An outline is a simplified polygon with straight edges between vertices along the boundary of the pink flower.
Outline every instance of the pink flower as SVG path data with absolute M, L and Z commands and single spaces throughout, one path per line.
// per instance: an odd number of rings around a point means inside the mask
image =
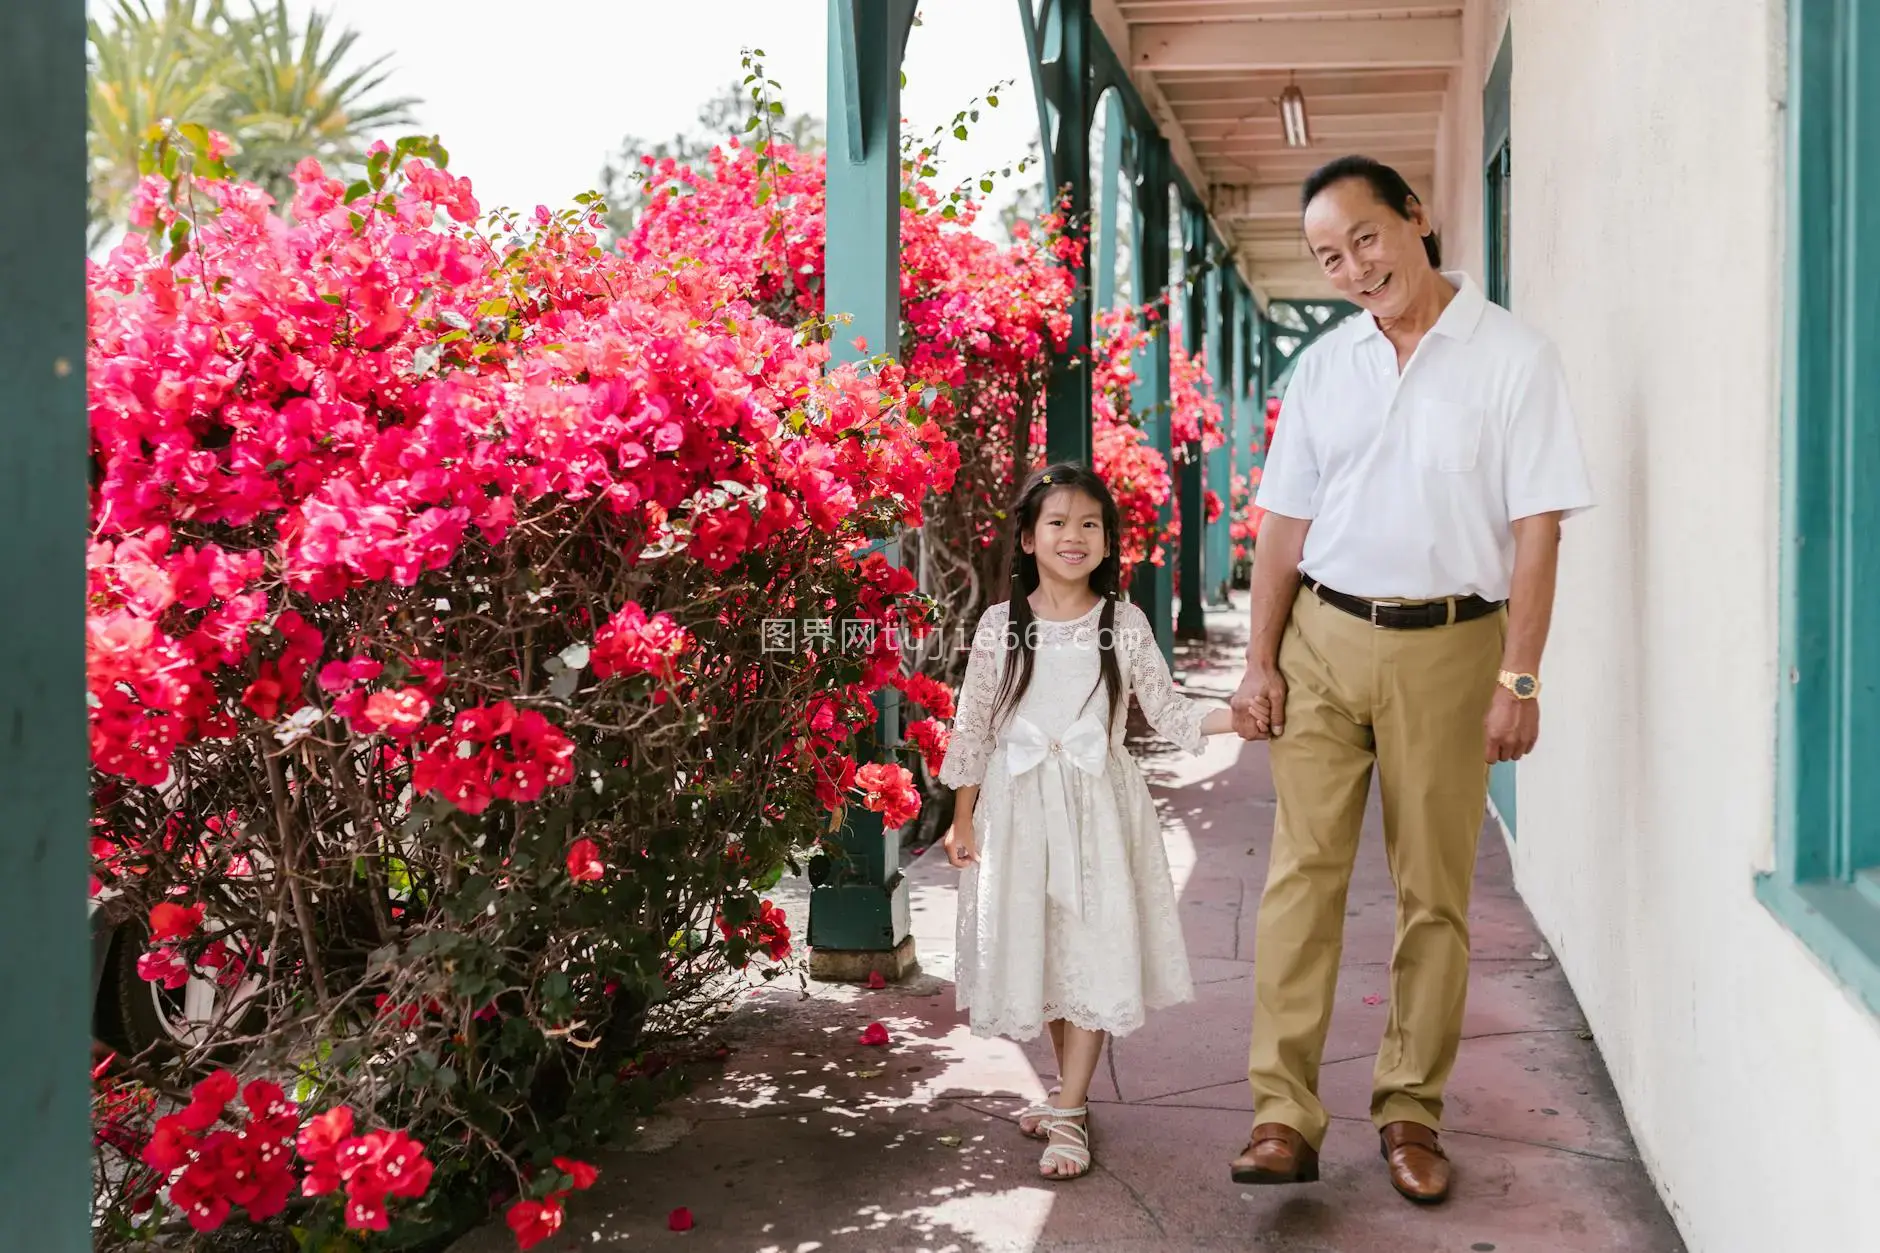
M 362 717 L 367 724 L 384 731 L 396 738 L 407 738 L 421 726 L 432 709 L 431 699 L 416 688 L 405 687 L 397 690 L 376 692 L 366 700 Z

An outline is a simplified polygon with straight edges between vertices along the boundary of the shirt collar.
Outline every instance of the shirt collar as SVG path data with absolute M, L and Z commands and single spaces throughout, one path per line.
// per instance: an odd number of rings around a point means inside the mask
M 1461 342 L 1469 341 L 1480 322 L 1486 305 L 1485 294 L 1469 275 L 1462 271 L 1438 271 L 1457 290 L 1455 295 L 1428 333 L 1443 335 Z M 1358 339 L 1383 336 L 1374 315 L 1366 311 L 1361 315 Z

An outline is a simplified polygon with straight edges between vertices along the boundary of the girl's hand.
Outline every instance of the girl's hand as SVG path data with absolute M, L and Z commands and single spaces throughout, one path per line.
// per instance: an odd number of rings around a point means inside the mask
M 943 846 L 947 854 L 950 865 L 957 869 L 964 869 L 978 861 L 976 838 L 970 826 L 963 828 L 955 824 L 949 831 L 943 841 Z

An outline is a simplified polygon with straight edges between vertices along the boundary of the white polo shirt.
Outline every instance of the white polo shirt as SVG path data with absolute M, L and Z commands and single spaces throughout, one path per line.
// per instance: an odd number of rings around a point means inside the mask
M 1370 599 L 1432 599 L 1473 593 L 1494 601 L 1508 598 L 1514 558 L 1512 521 L 1544 512 L 1574 513 L 1594 504 L 1557 352 L 1547 338 L 1490 301 L 1465 273 L 1444 274 L 1458 293 L 1423 338 L 1400 376 L 1394 348 L 1368 312 L 1354 315 L 1303 351 L 1286 392 L 1257 498 L 1258 506 L 1282 516 L 1312 520 L 1299 568 L 1331 589 Z

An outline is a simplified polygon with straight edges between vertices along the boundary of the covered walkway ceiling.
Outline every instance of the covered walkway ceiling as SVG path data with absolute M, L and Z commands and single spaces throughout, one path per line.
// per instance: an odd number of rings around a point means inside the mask
M 1423 188 L 1434 176 L 1439 115 L 1451 75 L 1461 59 L 1463 0 L 1091 0 L 1095 18 L 1107 39 L 1124 58 L 1191 185 L 1206 190 L 1213 216 L 1238 247 L 1243 274 L 1268 298 L 1321 298 L 1331 295 L 1298 230 L 1298 184 L 1322 162 L 1356 151 L 1390 163 Z M 1305 148 L 1286 145 L 1277 98 L 1290 82 L 1304 92 L 1310 142 Z

